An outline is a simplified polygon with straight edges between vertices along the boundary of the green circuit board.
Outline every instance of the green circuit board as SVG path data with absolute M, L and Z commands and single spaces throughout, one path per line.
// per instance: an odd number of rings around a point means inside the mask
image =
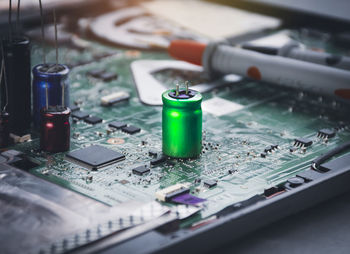
M 203 110 L 203 150 L 200 158 L 184 160 L 168 158 L 165 162 L 155 166 L 149 165 L 153 157 L 149 155 L 149 150 L 161 153 L 161 106 L 149 106 L 140 102 L 132 76 L 130 65 L 133 61 L 143 59 L 169 59 L 166 53 L 133 51 L 104 46 L 95 42 L 90 42 L 91 48 L 82 52 L 68 47 L 60 47 L 60 62 L 73 66 L 69 77 L 71 100 L 71 104 L 77 104 L 81 110 L 102 118 L 104 122 L 93 125 L 80 121 L 71 121 L 71 151 L 97 144 L 122 153 L 126 156 L 125 160 L 92 171 L 66 159 L 65 153 L 49 154 L 40 151 L 38 134 L 33 131 L 32 141 L 15 145 L 14 148 L 26 152 L 32 158 L 39 162 L 40 166 L 30 169 L 31 173 L 55 183 L 109 205 L 114 206 L 126 201 L 132 200 L 155 201 L 155 193 L 160 189 L 179 183 L 188 183 L 192 194 L 207 200 L 201 214 L 202 219 L 207 217 L 229 205 L 261 193 L 267 188 L 282 183 L 299 172 L 309 168 L 313 159 L 323 153 L 350 139 L 349 122 L 350 110 L 347 106 L 328 98 L 246 80 L 202 94 L 204 103 L 211 98 L 220 98 L 241 105 L 240 110 L 218 116 Z M 130 100 L 110 107 L 100 106 L 100 97 L 119 91 L 130 92 Z M 156 74 L 166 87 L 174 85 L 176 81 L 189 79 L 182 73 L 167 70 Z M 141 132 L 131 135 L 119 130 L 107 133 L 109 123 L 118 120 L 141 128 Z M 118 78 L 109 82 L 105 82 L 87 75 L 89 71 L 99 69 L 118 74 Z M 32 66 L 41 62 L 41 44 L 33 44 Z M 317 138 L 318 131 L 325 128 L 336 130 L 336 136 L 329 139 Z M 294 146 L 295 138 L 308 138 L 314 142 L 311 146 L 304 148 Z M 150 173 L 141 176 L 133 174 L 131 170 L 141 165 L 150 166 Z M 54 48 L 48 48 L 47 59 L 54 61 L 55 53 Z M 271 145 L 278 145 L 277 149 L 267 153 L 265 157 L 260 155 Z M 216 187 L 208 188 L 203 184 L 208 180 L 217 181 Z M 195 74 L 190 81 L 194 84 L 199 83 L 203 78 Z M 329 51 L 338 50 L 325 43 L 320 46 L 317 40 L 318 45 Z M 309 38 L 308 45 L 313 47 L 313 41 Z

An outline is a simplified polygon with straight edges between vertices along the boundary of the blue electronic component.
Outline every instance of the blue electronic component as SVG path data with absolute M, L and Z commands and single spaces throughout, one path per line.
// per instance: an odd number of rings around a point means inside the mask
M 48 88 L 48 106 L 55 106 L 62 105 L 63 101 L 62 93 L 64 93 L 64 101 L 65 107 L 69 107 L 69 85 L 67 79 L 70 69 L 66 66 L 61 64 L 39 64 L 33 68 L 33 119 L 35 127 L 38 128 L 40 127 L 40 110 L 46 106 L 46 84 Z

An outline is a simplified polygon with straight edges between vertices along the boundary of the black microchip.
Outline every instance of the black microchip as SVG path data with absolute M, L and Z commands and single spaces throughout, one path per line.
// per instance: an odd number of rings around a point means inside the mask
M 83 120 L 87 123 L 92 124 L 94 124 L 100 123 L 104 120 L 103 119 L 98 117 L 92 116 L 88 117 Z
M 162 163 L 166 161 L 167 157 L 166 159 L 166 156 L 162 155 L 160 156 L 159 156 L 152 160 L 150 162 L 151 165 L 157 165 Z
M 87 75 L 91 76 L 95 78 L 100 78 L 103 73 L 105 73 L 105 71 L 103 70 L 97 69 L 93 69 L 95 70 L 91 70 L 87 72 Z
M 158 156 L 158 152 L 153 150 L 149 150 L 148 154 L 153 157 L 157 157 Z
M 272 146 L 269 146 L 265 148 L 264 151 L 265 153 L 272 152 L 273 148 L 272 150 Z
M 133 134 L 137 133 L 141 131 L 141 129 L 135 126 L 130 125 L 130 126 L 123 127 L 122 130 L 122 131 L 127 133 L 129 134 Z
M 205 180 L 204 182 L 204 186 L 209 187 L 207 188 L 211 188 L 217 185 L 217 182 L 213 180 Z
M 276 150 L 277 148 L 278 150 L 278 145 L 271 145 L 267 147 L 264 149 L 265 154 L 266 153 L 269 153 L 270 151 L 270 153 Z
M 103 73 L 99 76 L 103 81 L 108 82 L 113 80 L 117 78 L 118 76 L 117 74 L 109 72 L 105 72 Z
M 80 120 L 82 120 L 90 116 L 89 115 L 87 112 L 81 111 L 77 111 L 72 113 L 72 117 L 76 118 Z
M 80 107 L 79 107 L 75 105 L 72 105 L 69 107 L 72 113 L 73 112 L 80 110 Z
M 120 129 L 127 126 L 127 124 L 122 122 L 116 121 L 114 121 L 110 123 L 109 124 L 108 126 L 116 129 Z
M 295 138 L 294 146 L 298 146 L 307 147 L 311 146 L 313 142 L 312 141 L 312 140 L 305 138 L 297 138 L 296 140 Z
M 144 166 L 140 166 L 136 168 L 135 168 L 132 170 L 133 174 L 142 175 L 147 173 L 151 171 L 150 170 L 145 164 Z
M 125 159 L 125 156 L 122 154 L 113 150 L 97 145 L 93 145 L 88 147 L 76 150 L 71 152 L 67 154 L 67 157 L 74 160 L 75 161 L 85 164 L 93 169 L 96 169 L 109 164 Z
M 327 138 L 327 139 L 335 137 L 336 134 L 334 130 L 328 129 L 322 129 L 318 131 L 318 135 L 317 136 L 321 138 Z

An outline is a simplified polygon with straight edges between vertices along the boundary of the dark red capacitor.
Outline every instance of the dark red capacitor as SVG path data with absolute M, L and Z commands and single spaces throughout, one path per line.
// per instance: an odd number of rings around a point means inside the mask
M 48 108 L 44 107 L 41 111 L 41 119 L 40 140 L 40 144 L 41 150 L 52 153 L 68 151 L 70 147 L 70 126 L 69 119 L 71 111 L 69 108 L 61 106 L 49 106 Z
M 0 148 L 3 148 L 8 146 L 9 144 L 9 113 L 5 112 L 1 112 L 0 115 Z

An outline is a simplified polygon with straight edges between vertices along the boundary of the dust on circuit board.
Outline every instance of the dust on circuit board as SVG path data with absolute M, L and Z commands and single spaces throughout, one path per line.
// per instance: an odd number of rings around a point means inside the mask
M 73 118 L 72 131 L 71 151 L 82 149 L 92 144 L 99 145 L 124 155 L 126 159 L 94 170 L 66 159 L 65 153 L 50 155 L 38 151 L 38 140 L 34 137 L 32 142 L 16 145 L 15 149 L 26 151 L 42 165 L 30 171 L 39 176 L 112 206 L 130 200 L 155 200 L 155 194 L 159 189 L 179 183 L 188 184 L 191 194 L 207 200 L 205 208 L 201 213 L 202 217 L 207 217 L 231 204 L 248 198 L 262 192 L 269 187 L 274 186 L 310 167 L 312 159 L 349 139 L 348 123 L 344 116 L 348 115 L 348 109 L 343 105 L 328 99 L 291 90 L 283 90 L 267 84 L 245 81 L 204 94 L 204 101 L 215 98 L 233 102 L 243 106 L 228 114 L 218 115 L 204 112 L 203 123 L 203 150 L 200 158 L 183 160 L 169 159 L 161 156 L 161 107 L 147 106 L 139 102 L 128 64 L 137 59 L 169 59 L 164 53 L 144 52 L 111 49 L 95 43 L 94 52 L 87 50 L 80 54 L 69 48 L 60 48 L 61 54 L 73 68 L 70 77 L 72 103 L 81 110 L 73 113 L 85 115 Z M 168 85 L 177 80 L 185 80 L 190 78 L 193 84 L 203 83 L 203 77 L 190 73 L 183 73 L 171 70 L 155 73 L 157 79 Z M 107 107 L 101 106 L 101 98 L 115 92 L 123 92 L 130 95 L 129 100 Z M 105 79 L 88 74 L 96 70 L 103 70 L 103 73 L 115 73 L 114 78 Z M 321 129 L 335 130 L 336 135 L 332 137 L 318 134 Z M 41 60 L 35 57 L 39 47 L 34 44 L 33 65 Z M 102 119 L 97 121 L 86 121 L 92 117 Z M 55 53 L 51 50 L 48 54 L 48 58 L 53 57 Z M 116 127 L 110 124 L 116 121 L 120 124 Z

